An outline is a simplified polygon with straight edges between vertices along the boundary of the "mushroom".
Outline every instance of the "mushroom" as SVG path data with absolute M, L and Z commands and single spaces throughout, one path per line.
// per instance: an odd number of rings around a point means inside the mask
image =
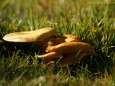
M 64 66 L 74 64 L 79 63 L 82 58 L 88 55 L 85 53 L 79 52 L 77 53 L 69 53 L 62 56 L 64 57 L 57 62 L 57 66 Z
M 87 43 L 81 42 L 63 42 L 65 43 L 61 43 L 56 45 L 50 45 L 46 46 L 49 48 L 46 48 L 46 52 L 48 53 L 41 55 L 40 56 L 40 57 L 39 56 L 38 54 L 38 58 L 39 58 L 41 58 L 42 57 L 43 62 L 46 63 L 47 63 L 55 59 L 56 62 L 57 60 L 57 65 L 58 67 L 68 65 L 75 64 L 81 61 L 81 59 L 89 55 L 96 55 L 96 53 L 91 45 Z M 54 52 L 59 54 L 61 54 L 56 56 L 56 53 L 55 55 Z M 59 58 L 61 55 L 62 57 L 61 59 Z
M 93 48 L 90 44 L 82 42 L 66 42 L 59 44 L 55 46 L 51 46 L 50 49 L 49 47 L 47 51 L 50 52 L 59 52 L 63 54 L 71 53 L 75 53 L 80 51 L 88 54 L 89 55 L 95 55 L 96 54 Z
M 57 35 L 56 30 L 51 28 L 43 28 L 36 30 L 32 31 L 16 32 L 8 34 L 7 34 L 2 38 L 6 41 L 11 42 L 34 42 L 35 45 L 40 47 L 41 51 L 43 51 L 42 54 L 37 55 L 37 57 L 43 60 L 43 62 L 47 64 L 48 63 L 53 60 L 59 61 L 57 63 L 57 66 L 63 66 L 72 64 L 77 63 L 83 58 L 88 55 L 96 55 L 96 53 L 94 49 L 90 44 L 82 42 L 81 41 L 78 37 L 70 34 L 67 34 L 60 38 L 51 38 L 51 36 L 53 36 Z M 60 60 L 61 55 L 62 57 Z
M 77 36 L 69 34 L 65 34 L 64 37 L 66 42 L 81 42 L 81 41 Z
M 2 38 L 6 41 L 13 42 L 30 42 L 41 41 L 51 36 L 56 35 L 56 33 L 55 29 L 49 28 L 42 28 L 37 30 L 31 31 L 26 31 L 20 32 L 16 32 L 8 34 L 7 34 Z
M 44 63 L 47 63 L 53 60 L 58 59 L 61 57 L 61 54 L 56 52 L 52 52 L 44 54 L 40 55 L 36 55 L 38 56 L 38 58 L 42 59 Z

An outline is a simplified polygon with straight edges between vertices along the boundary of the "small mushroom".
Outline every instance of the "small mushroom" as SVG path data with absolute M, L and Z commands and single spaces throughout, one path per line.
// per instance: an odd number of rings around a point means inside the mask
M 75 38 L 69 37 L 64 40 L 67 42 L 81 42 L 81 40 Z
M 15 42 L 30 42 L 41 41 L 51 36 L 56 35 L 56 30 L 51 28 L 42 28 L 37 30 L 31 31 L 17 32 L 12 33 L 8 34 L 7 34 L 2 38 L 6 41 Z
M 66 42 L 59 44 L 55 46 L 52 46 L 46 51 L 51 52 L 59 52 L 63 54 L 71 53 L 75 53 L 80 51 L 88 54 L 89 55 L 95 55 L 96 54 L 93 48 L 90 44 L 82 42 Z
M 85 53 L 79 52 L 77 53 L 70 53 L 63 55 L 63 58 L 62 59 L 58 61 L 57 66 L 64 66 L 74 64 L 79 63 L 79 60 L 80 62 L 82 58 L 88 55 Z
M 77 36 L 69 34 L 65 34 L 64 36 L 65 40 L 65 42 L 81 42 L 81 41 Z
M 66 41 L 62 38 L 55 38 L 54 41 L 54 43 L 58 44 L 63 43 Z
M 51 46 L 55 46 L 56 44 L 54 42 L 50 41 L 47 41 L 45 42 L 40 46 L 42 50 L 43 49 L 44 51 L 48 51 L 46 50 L 49 49 Z
M 61 57 L 61 54 L 56 52 L 51 52 L 49 53 L 44 54 L 40 55 L 37 55 L 38 58 L 42 59 L 44 63 L 47 63 L 53 60 L 58 59 Z
M 78 38 L 77 36 L 70 34 L 65 34 L 64 37 L 69 38 L 67 37 Z

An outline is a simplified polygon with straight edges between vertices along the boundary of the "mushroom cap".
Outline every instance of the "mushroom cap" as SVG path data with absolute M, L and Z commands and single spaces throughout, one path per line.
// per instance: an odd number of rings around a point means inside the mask
M 79 53 L 70 53 L 63 55 L 63 58 L 58 61 L 57 66 L 64 66 L 74 64 L 79 63 L 80 60 L 86 56 L 87 56 L 87 54 L 82 52 L 77 52 Z
M 52 28 L 42 28 L 37 30 L 31 31 L 26 31 L 20 32 L 16 32 L 8 34 L 7 34 L 2 38 L 6 41 L 13 42 L 31 42 L 40 41 L 44 40 L 44 39 L 54 35 L 56 35 L 56 30 Z
M 70 34 L 65 34 L 64 37 L 66 38 L 70 37 L 75 38 L 79 38 L 77 36 Z
M 47 63 L 53 60 L 58 59 L 61 57 L 61 54 L 56 52 L 51 52 L 49 53 L 44 54 L 40 55 L 37 55 L 38 58 L 42 59 L 44 63 Z
M 81 42 L 81 41 L 77 36 L 70 34 L 65 34 L 63 37 L 65 38 L 65 42 Z
M 69 37 L 64 40 L 67 42 L 80 42 L 82 41 L 76 38 Z
M 50 52 L 59 52 L 63 54 L 71 53 L 82 52 L 87 53 L 89 55 L 96 55 L 94 48 L 89 44 L 88 43 L 80 42 L 66 42 L 53 46 L 50 47 L 50 49 L 49 47 L 47 51 Z

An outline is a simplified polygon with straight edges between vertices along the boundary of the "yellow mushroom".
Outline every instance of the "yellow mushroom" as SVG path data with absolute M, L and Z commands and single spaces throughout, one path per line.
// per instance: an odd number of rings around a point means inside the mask
M 69 34 L 65 34 L 67 35 L 64 35 L 65 39 L 65 42 L 81 42 L 81 41 L 77 36 Z
M 80 60 L 88 54 L 80 52 L 79 52 L 77 53 L 71 53 L 63 55 L 63 58 L 62 59 L 58 61 L 57 66 L 64 66 L 74 64 L 79 63 Z
M 64 66 L 62 65 L 68 65 L 72 64 L 77 63 L 84 57 L 87 55 L 96 55 L 96 54 L 93 48 L 90 44 L 82 42 L 81 41 L 78 37 L 73 35 L 69 34 L 64 35 L 62 38 L 48 38 L 50 37 L 57 34 L 55 29 L 50 28 L 42 28 L 37 30 L 31 31 L 17 32 L 8 34 L 3 37 L 3 38 L 5 41 L 16 42 L 35 42 L 33 43 L 41 47 L 41 51 L 42 50 L 44 51 L 42 55 L 38 55 L 37 54 L 38 58 L 42 59 L 44 63 L 47 63 L 53 60 L 58 60 L 60 61 L 56 64 L 60 66 L 60 65 Z M 63 56 L 63 57 L 61 60 L 60 57 Z
M 54 42 L 50 41 L 48 41 L 44 42 L 41 46 L 40 45 L 41 49 L 46 50 L 50 47 L 56 45 Z
M 56 45 L 64 42 L 66 41 L 62 38 L 47 38 L 42 41 L 37 41 L 33 43 L 37 46 L 39 46 L 43 49 L 46 49 L 47 46 Z
M 49 37 L 57 34 L 55 29 L 49 28 L 42 28 L 37 30 L 31 31 L 26 31 L 20 32 L 16 32 L 8 34 L 7 34 L 2 38 L 6 41 L 15 42 L 30 42 L 41 41 Z
M 66 42 L 59 44 L 55 46 L 52 46 L 46 51 L 51 52 L 59 52 L 63 54 L 71 53 L 75 53 L 80 51 L 85 53 L 89 55 L 95 55 L 96 54 L 93 48 L 90 44 L 82 42 Z
M 81 42 L 81 40 L 75 38 L 69 37 L 64 40 L 67 42 Z
M 62 38 L 55 38 L 54 41 L 54 43 L 58 44 L 63 43 L 66 41 Z
M 63 37 L 67 38 L 70 37 L 75 38 L 79 38 L 77 36 L 70 34 L 65 34 Z
M 56 52 L 52 52 L 44 54 L 40 55 L 36 55 L 38 56 L 38 58 L 42 59 L 44 63 L 47 63 L 53 60 L 58 59 L 60 58 L 61 54 Z

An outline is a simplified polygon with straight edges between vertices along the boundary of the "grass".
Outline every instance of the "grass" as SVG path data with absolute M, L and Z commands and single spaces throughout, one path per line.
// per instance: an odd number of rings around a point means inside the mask
M 114 0 L 107 0 L 109 1 L 102 0 L 101 2 L 98 0 L 66 0 L 62 3 L 59 3 L 59 1 L 53 0 L 38 0 L 40 1 L 35 0 L 31 1 L 32 0 L 3 0 L 5 1 L 0 1 L 0 6 L 1 4 L 0 11 L 0 85 L 3 86 L 8 86 L 6 85 L 13 86 L 26 86 L 24 85 L 31 86 L 86 86 L 113 86 L 115 85 L 114 80 L 115 82 L 115 43 L 115 14 L 114 7 L 115 9 L 115 4 Z M 59 33 L 58 35 L 60 36 L 66 33 L 68 33 L 76 35 L 84 42 L 86 42 L 90 44 L 94 47 L 96 52 L 98 55 L 98 57 L 89 56 L 87 59 L 82 60 L 79 64 L 75 65 L 65 66 L 67 67 L 57 68 L 53 63 L 51 66 L 47 67 L 38 59 L 37 59 L 35 55 L 39 52 L 39 48 L 35 47 L 32 43 L 12 43 L 6 42 L 1 38 L 6 34 L 7 34 L 11 32 L 20 31 L 33 30 L 38 29 L 43 27 L 51 27 L 56 29 Z

